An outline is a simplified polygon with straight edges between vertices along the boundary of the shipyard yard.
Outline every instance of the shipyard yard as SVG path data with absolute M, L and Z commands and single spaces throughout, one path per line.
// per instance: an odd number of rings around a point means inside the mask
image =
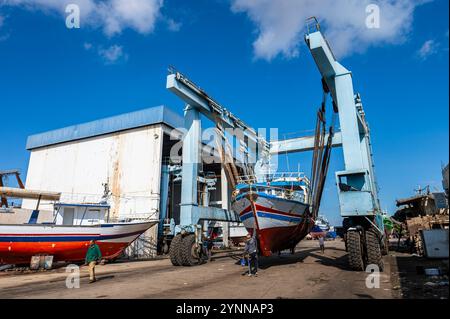
M 334 298 L 339 299 L 362 298 L 392 298 L 396 296 L 390 280 L 390 268 L 389 257 L 385 258 L 387 262 L 386 272 L 380 275 L 380 289 L 368 289 L 365 284 L 367 273 L 355 273 L 347 268 L 345 248 L 342 241 L 327 242 L 327 251 L 322 255 L 318 247 L 317 241 L 304 241 L 298 246 L 295 255 L 287 253 L 280 257 L 274 256 L 261 261 L 261 269 L 256 277 L 240 276 L 244 269 L 240 265 L 236 265 L 236 259 L 229 257 L 220 257 L 209 263 L 194 267 L 185 268 L 173 267 L 168 259 L 111 264 L 98 267 L 98 283 L 88 284 L 87 267 L 82 268 L 80 289 L 67 289 L 65 282 L 67 276 L 63 269 L 42 273 L 22 274 L 16 275 L 8 273 L 0 273 L 0 298 L 157 298 L 206 299 L 210 298 L 237 299 L 316 298 Z
M 74 298 L 125 299 L 131 298 L 192 299 L 290 299 L 294 298 L 317 299 L 385 299 L 411 297 L 428 298 L 448 298 L 448 287 L 434 288 L 428 289 L 424 282 L 417 286 L 421 279 L 416 278 L 416 269 L 407 269 L 401 260 L 410 255 L 393 252 L 384 258 L 385 270 L 380 276 L 380 287 L 371 289 L 366 287 L 367 274 L 363 272 L 355 272 L 348 269 L 344 244 L 341 240 L 327 241 L 327 248 L 324 254 L 320 252 L 316 241 L 304 241 L 297 247 L 295 255 L 283 253 L 281 257 L 275 256 L 263 259 L 258 277 L 241 276 L 243 269 L 241 265 L 236 265 L 237 253 L 232 258 L 226 253 L 217 254 L 213 262 L 190 268 L 172 267 L 168 258 L 155 260 L 117 263 L 98 266 L 98 283 L 88 284 L 87 266 L 82 268 L 81 273 L 80 288 L 67 289 L 65 281 L 67 276 L 64 268 L 43 272 L 33 272 L 23 273 L 5 272 L 0 274 L 0 298 L 40 298 L 70 299 Z
M 448 1 L 364 0 L 319 1 L 299 0 L 240 0 L 218 1 L 146 0 L 0 1 L 0 107 L 3 111 L 0 138 L 0 299 L 81 300 L 150 299 L 168 313 L 208 316 L 206 304 L 221 301 L 228 314 L 249 315 L 275 314 L 265 301 L 295 302 L 294 309 L 307 318 L 306 308 L 318 314 L 339 315 L 337 308 L 300 307 L 298 299 L 358 300 L 415 299 L 449 300 L 449 187 Z M 351 307 L 345 308 L 347 316 L 360 315 Z M 176 299 L 165 309 L 161 299 Z M 201 300 L 206 306 L 184 306 Z M 373 313 L 389 313 L 374 306 Z M 241 304 L 234 300 L 251 300 Z

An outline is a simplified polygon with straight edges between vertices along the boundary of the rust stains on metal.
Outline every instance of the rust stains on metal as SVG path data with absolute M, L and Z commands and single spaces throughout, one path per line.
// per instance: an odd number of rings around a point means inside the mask
M 115 150 L 113 150 L 112 155 L 113 168 L 111 186 L 113 204 L 112 207 L 112 214 L 113 218 L 119 218 L 121 195 L 121 183 L 122 171 L 121 167 L 122 147 L 122 139 L 120 133 L 114 136 L 114 142 Z

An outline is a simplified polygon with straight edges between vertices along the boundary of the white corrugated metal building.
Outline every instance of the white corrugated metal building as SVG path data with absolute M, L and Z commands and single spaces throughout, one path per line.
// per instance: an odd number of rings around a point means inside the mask
M 61 203 L 101 203 L 105 198 L 105 187 L 108 194 L 109 215 L 111 219 L 159 217 L 160 205 L 161 172 L 163 160 L 176 140 L 171 140 L 170 135 L 174 128 L 183 127 L 183 118 L 164 106 L 156 107 L 77 125 L 30 136 L 27 142 L 27 149 L 31 152 L 25 188 L 58 192 L 62 192 Z M 134 255 L 153 256 L 156 252 L 157 227 L 153 227 L 143 237 L 140 247 L 135 248 Z M 78 209 L 70 206 L 71 220 L 76 224 L 85 208 Z M 36 200 L 23 200 L 22 208 L 31 209 L 36 208 Z M 42 201 L 40 206 L 41 210 L 53 210 L 51 203 Z M 96 216 L 94 212 L 87 212 L 89 217 Z M 66 215 L 64 223 L 69 223 Z

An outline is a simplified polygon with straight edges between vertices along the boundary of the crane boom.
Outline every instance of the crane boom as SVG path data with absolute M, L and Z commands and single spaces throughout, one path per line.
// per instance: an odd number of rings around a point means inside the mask
M 307 45 L 322 77 L 322 84 L 324 92 L 330 94 L 332 98 L 334 111 L 338 113 L 340 125 L 340 137 L 343 150 L 345 170 L 336 173 L 336 183 L 338 187 L 338 193 L 341 217 L 344 217 L 344 228 L 346 232 L 346 245 L 348 250 L 350 266 L 356 270 L 364 270 L 367 265 L 377 265 L 381 271 L 384 266 L 381 254 L 387 253 L 387 244 L 375 175 L 373 162 L 369 127 L 366 121 L 360 95 L 354 93 L 352 73 L 337 61 L 329 44 L 320 30 L 320 25 L 314 17 L 308 21 L 315 20 L 315 28 L 311 31 L 309 27 L 305 39 Z
M 342 216 L 367 215 L 373 215 L 380 212 L 380 207 L 372 157 L 369 128 L 366 122 L 360 96 L 354 93 L 352 75 L 349 71 L 336 60 L 329 45 L 319 29 L 314 32 L 306 35 L 305 39 L 317 66 L 322 76 L 325 90 L 329 92 L 338 111 L 339 116 L 341 140 L 344 155 L 345 171 L 338 172 L 336 177 L 338 185 L 343 186 L 339 188 L 340 207 Z M 351 194 L 344 189 L 352 189 Z

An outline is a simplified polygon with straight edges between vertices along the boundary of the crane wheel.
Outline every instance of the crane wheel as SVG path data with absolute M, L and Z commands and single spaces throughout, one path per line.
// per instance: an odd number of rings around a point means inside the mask
M 358 271 L 363 271 L 364 269 L 363 251 L 361 243 L 361 234 L 357 231 L 348 231 L 346 238 L 348 252 L 349 264 L 352 269 Z
M 367 231 L 366 232 L 366 244 L 367 258 L 367 262 L 370 266 L 370 264 L 374 264 L 378 266 L 380 271 L 384 271 L 384 264 L 383 260 L 382 255 L 381 245 L 379 237 L 375 230 L 371 229 Z
M 170 259 L 173 265 L 176 266 L 180 266 L 184 263 L 182 263 L 181 248 L 183 238 L 182 238 L 181 234 L 177 234 L 172 240 L 170 245 L 169 252 Z
M 190 234 L 184 237 L 183 238 L 181 244 L 181 255 L 182 265 L 185 266 L 191 266 L 198 265 L 200 262 L 200 257 L 198 253 L 195 241 L 195 236 L 194 234 Z

